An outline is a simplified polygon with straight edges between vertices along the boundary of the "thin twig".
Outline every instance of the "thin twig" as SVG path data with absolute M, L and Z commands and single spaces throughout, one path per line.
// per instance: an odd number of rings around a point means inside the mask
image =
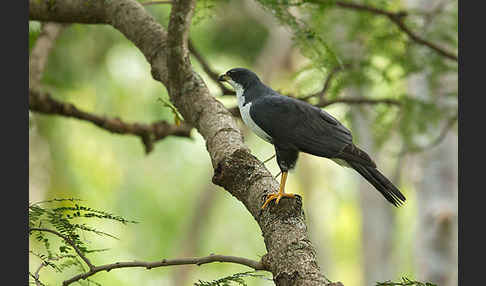
M 40 281 L 39 274 L 40 270 L 44 267 L 48 265 L 46 264 L 48 263 L 42 262 L 35 272 L 32 276 L 34 279 L 36 286 L 43 286 L 44 284 Z
M 223 83 L 218 80 L 219 74 L 213 71 L 211 67 L 210 67 L 208 63 L 195 47 L 191 40 L 189 38 L 188 43 L 188 48 L 191 53 L 197 60 L 201 65 L 205 73 L 219 86 L 221 90 L 224 95 L 235 95 L 234 91 L 226 87 Z
M 263 162 L 264 165 L 266 163 L 275 157 L 277 155 L 275 154 L 273 155 L 269 158 L 264 161 Z
M 399 156 L 404 155 L 408 153 L 416 153 L 423 152 L 423 151 L 434 147 L 440 144 L 446 137 L 448 133 L 456 123 L 458 118 L 458 114 L 456 112 L 456 114 L 449 118 L 446 124 L 442 129 L 439 135 L 433 140 L 427 144 L 426 144 L 422 146 L 415 146 L 401 151 L 396 155 Z
M 31 276 L 34 280 L 34 284 L 35 282 L 36 286 L 44 286 L 46 285 L 42 283 L 38 277 L 31 272 L 29 270 L 29 276 Z M 32 284 L 30 281 L 29 284 Z
M 178 126 L 170 124 L 165 121 L 155 122 L 151 124 L 131 123 L 124 122 L 118 118 L 111 118 L 103 117 L 80 110 L 72 104 L 61 102 L 51 98 L 49 94 L 41 93 L 31 90 L 29 92 L 29 109 L 40 113 L 62 115 L 62 116 L 71 117 L 91 122 L 96 125 L 111 132 L 121 134 L 130 134 L 139 136 L 142 140 L 147 154 L 153 150 L 153 145 L 155 141 L 160 140 L 168 136 L 190 137 L 192 126 L 184 123 Z
M 336 1 L 335 3 L 338 7 L 356 10 L 368 12 L 375 14 L 389 17 L 393 17 L 402 18 L 407 16 L 408 14 L 409 13 L 405 11 L 393 12 L 382 9 L 367 5 L 363 4 L 359 4 L 350 2 L 342 1 Z M 321 1 L 316 1 L 319 2 L 323 2 Z
M 140 267 L 145 268 L 149 270 L 153 268 L 178 265 L 198 265 L 198 266 L 209 263 L 218 262 L 225 262 L 238 264 L 247 266 L 256 270 L 263 270 L 268 271 L 260 261 L 256 261 L 245 258 L 232 256 L 216 255 L 213 254 L 205 257 L 184 258 L 174 259 L 164 259 L 160 261 L 150 262 L 139 261 L 127 262 L 118 262 L 94 267 L 87 272 L 75 276 L 69 279 L 64 281 L 62 285 L 65 286 L 77 281 L 87 278 L 101 271 L 109 271 L 113 269 Z
M 96 267 L 90 262 L 90 261 L 82 252 L 71 239 L 64 235 L 56 231 L 50 229 L 42 228 L 29 228 L 29 232 L 33 231 L 48 232 L 53 234 L 56 235 L 61 238 L 67 243 L 73 247 L 73 248 L 81 259 L 87 264 L 90 270 L 90 271 Z
M 163 4 L 172 4 L 172 1 L 168 0 L 164 1 L 162 0 L 160 1 L 152 1 L 142 2 L 141 4 L 144 6 L 154 5 Z
M 368 104 L 372 105 L 377 104 L 384 104 L 400 106 L 402 104 L 399 100 L 387 98 L 374 99 L 366 98 L 337 98 L 339 99 L 329 100 L 325 100 L 314 106 L 321 107 L 326 107 L 330 105 L 338 103 L 355 104 Z
M 40 281 L 39 273 L 42 268 L 49 265 L 47 262 L 48 261 L 42 261 L 41 265 L 40 265 L 32 276 L 32 274 L 30 275 L 34 278 L 36 286 L 45 286 L 45 284 Z M 67 256 L 59 256 L 57 257 L 53 257 L 46 260 L 52 261 L 56 261 L 66 257 Z M 33 253 L 32 251 L 31 253 Z
M 331 70 L 324 83 L 322 90 L 317 93 L 306 96 L 302 98 L 301 99 L 306 101 L 311 98 L 316 97 L 320 98 L 320 100 L 324 100 L 324 97 L 326 93 L 330 86 L 331 82 L 331 81 L 338 72 L 342 70 L 344 66 L 337 66 L 332 69 Z
M 378 104 L 385 104 L 399 106 L 402 104 L 399 100 L 388 98 L 382 98 L 376 99 L 360 97 L 361 98 L 339 98 L 330 100 L 326 100 L 325 97 L 326 93 L 330 86 L 333 78 L 337 75 L 336 74 L 346 68 L 349 68 L 353 65 L 349 64 L 343 64 L 345 65 L 333 67 L 329 73 L 324 83 L 322 90 L 314 94 L 309 95 L 302 97 L 296 97 L 292 95 L 285 95 L 304 101 L 309 102 L 309 98 L 310 99 L 318 96 L 319 100 L 314 106 L 322 108 L 333 104 L 340 103 L 350 104 L 354 105 L 361 104 L 371 105 Z M 230 109 L 230 112 L 236 116 L 238 113 L 237 107 Z
M 385 98 L 372 99 L 370 98 L 338 98 L 331 100 L 322 100 L 316 104 L 313 104 L 314 106 L 322 108 L 327 107 L 334 104 L 341 103 L 352 105 L 358 105 L 362 104 L 369 105 L 384 104 L 396 106 L 401 106 L 402 104 L 400 100 Z M 241 118 L 241 115 L 237 106 L 227 109 L 234 117 Z M 300 100 L 306 101 L 305 98 L 299 98 L 289 95 L 285 96 L 293 97 Z

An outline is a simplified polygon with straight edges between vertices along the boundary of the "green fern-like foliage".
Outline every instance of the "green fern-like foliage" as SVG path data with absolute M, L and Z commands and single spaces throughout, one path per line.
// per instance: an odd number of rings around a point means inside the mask
M 82 233 L 93 233 L 99 236 L 111 237 L 117 239 L 114 235 L 104 232 L 83 222 L 87 220 L 109 220 L 125 224 L 138 222 L 124 218 L 105 211 L 91 208 L 80 203 L 81 200 L 73 198 L 62 199 L 55 199 L 29 204 L 29 236 L 40 242 L 40 249 L 31 249 L 29 253 L 38 258 L 41 262 L 42 266 L 50 269 L 56 272 L 63 272 L 64 269 L 75 267 L 81 271 L 85 271 L 85 266 L 78 254 L 74 249 L 73 244 L 84 255 L 95 252 L 105 251 L 108 249 L 90 249 L 82 238 Z M 36 280 L 34 273 L 29 273 L 30 277 L 37 283 L 42 284 L 38 279 Z
M 304 3 L 300 1 L 278 0 L 260 0 L 258 2 L 281 23 L 290 29 L 293 35 L 295 43 L 300 47 L 302 54 L 311 59 L 313 66 L 319 69 L 327 70 L 342 64 L 340 60 L 337 56 L 334 51 L 315 29 L 299 17 L 290 12 L 289 8 L 302 5 Z M 305 13 L 305 10 L 298 10 L 302 13 Z
M 261 5 L 292 32 L 295 44 L 300 47 L 302 54 L 311 61 L 297 73 L 295 86 L 302 84 L 313 89 L 305 92 L 301 87 L 292 92 L 299 98 L 317 92 L 320 88 L 308 82 L 320 82 L 321 86 L 332 70 L 338 67 L 343 69 L 334 76 L 324 96 L 328 101 L 344 97 L 347 88 L 363 89 L 362 96 L 369 99 L 386 98 L 396 100 L 403 104 L 399 107 L 382 104 L 375 104 L 371 113 L 372 129 L 377 149 L 397 132 L 402 139 L 404 150 L 420 150 L 420 146 L 424 145 L 435 140 L 446 123 L 457 116 L 457 91 L 454 86 L 447 86 L 447 94 L 437 96 L 444 83 L 444 76 L 457 74 L 458 62 L 445 58 L 432 50 L 411 40 L 404 32 L 387 17 L 354 9 L 342 9 L 336 1 L 308 0 L 258 0 Z M 395 0 L 387 1 L 372 0 L 359 1 L 361 5 L 396 14 L 404 10 L 409 13 L 402 19 L 408 28 L 427 40 L 438 44 L 453 52 L 457 52 L 457 9 L 452 1 L 443 12 L 424 16 L 425 11 L 407 10 L 401 1 Z M 424 74 L 426 81 L 425 90 L 413 91 L 419 94 L 411 94 L 404 80 L 418 73 Z M 433 19 L 433 25 L 429 25 L 428 19 Z M 444 105 L 445 96 L 448 104 Z M 357 1 L 347 1 L 352 4 Z
M 375 286 L 438 286 L 435 284 L 433 284 L 429 282 L 421 282 L 408 279 L 410 278 L 402 277 L 402 281 L 395 282 L 389 281 L 381 282 L 377 282 Z
M 245 280 L 243 279 L 249 277 L 273 281 L 273 280 L 265 276 L 260 274 L 256 274 L 256 271 L 249 271 L 247 272 L 237 273 L 226 277 L 211 281 L 203 281 L 199 280 L 198 282 L 194 283 L 194 286 L 234 286 L 236 285 L 241 286 L 245 286 L 247 285 Z

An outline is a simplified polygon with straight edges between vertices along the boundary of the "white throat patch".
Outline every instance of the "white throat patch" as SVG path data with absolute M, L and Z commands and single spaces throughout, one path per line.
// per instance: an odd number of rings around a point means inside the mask
M 230 79 L 229 78 L 228 82 L 234 89 L 236 93 L 238 104 L 239 108 L 241 109 L 245 101 L 243 95 L 244 91 L 243 86 Z
M 255 123 L 252 119 L 250 115 L 250 108 L 253 103 L 249 102 L 245 105 L 245 99 L 243 95 L 244 91 L 243 87 L 239 84 L 232 80 L 228 80 L 228 82 L 235 90 L 237 98 L 238 105 L 242 119 L 247 126 L 258 136 L 267 142 L 271 143 L 271 137 Z

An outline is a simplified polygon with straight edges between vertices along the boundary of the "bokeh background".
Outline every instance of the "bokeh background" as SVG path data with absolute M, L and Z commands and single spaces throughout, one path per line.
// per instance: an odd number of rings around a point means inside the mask
M 326 96 L 330 100 L 341 98 L 362 97 L 373 99 L 388 98 L 400 101 L 403 105 L 335 103 L 324 108 L 353 131 L 355 142 L 370 153 L 384 174 L 397 184 L 407 198 L 405 205 L 397 209 L 385 201 L 378 192 L 353 170 L 341 167 L 329 160 L 301 154 L 296 169 L 289 176 L 287 191 L 301 194 L 312 243 L 316 246 L 322 271 L 329 279 L 341 281 L 346 285 L 375 285 L 376 281 L 398 280 L 402 277 L 438 283 L 442 286 L 457 285 L 457 131 L 454 122 L 457 117 L 457 62 L 443 57 L 424 46 L 411 41 L 385 17 L 323 5 L 300 5 L 290 8 L 291 13 L 306 23 L 312 34 L 300 35 L 301 29 L 283 24 L 291 22 L 271 1 L 233 1 L 199 1 L 190 36 L 195 47 L 215 72 L 222 73 L 233 67 L 246 67 L 258 73 L 263 81 L 284 94 L 305 96 L 319 91 L 330 73 L 333 55 L 314 53 L 324 45 L 342 62 L 353 64 L 353 68 L 345 69 L 335 75 Z M 89 255 L 95 264 L 135 260 L 153 261 L 168 258 L 208 255 L 212 253 L 246 257 L 257 260 L 266 252 L 260 229 L 242 204 L 221 188 L 211 183 L 212 167 L 202 137 L 193 129 L 191 139 L 170 137 L 156 143 L 153 151 L 147 155 L 138 136 L 112 134 L 88 122 L 56 116 L 29 113 L 29 201 L 34 202 L 55 198 L 80 198 L 87 205 L 121 215 L 141 223 L 125 225 L 100 221 L 97 228 L 117 236 L 120 240 L 85 236 L 90 247 L 110 250 Z M 64 29 L 50 54 L 42 85 L 53 97 L 95 114 L 121 118 L 125 121 L 149 123 L 161 120 L 173 121 L 173 114 L 157 98 L 169 99 L 165 87 L 151 78 L 149 65 L 139 50 L 111 26 L 73 24 Z M 393 11 L 404 9 L 411 12 L 406 22 L 421 36 L 457 52 L 457 1 L 366 1 L 362 3 Z M 92 278 L 102 285 L 190 285 L 199 280 L 213 280 L 250 269 L 224 262 L 199 266 L 181 266 L 152 269 L 125 269 L 100 273 Z M 256 137 L 238 119 L 251 152 L 262 161 L 274 154 L 273 146 Z M 215 96 L 229 108 L 236 106 L 236 98 L 223 95 L 217 84 L 203 71 L 199 62 L 193 57 L 192 62 Z M 52 286 L 77 273 L 75 268 L 59 273 L 43 269 L 41 279 Z M 168 23 L 170 5 L 146 5 L 147 10 L 165 27 Z M 29 46 L 33 45 L 40 29 L 40 22 L 29 21 Z M 248 277 L 247 285 L 274 285 L 271 281 Z M 276 176 L 279 170 L 274 158 L 265 165 Z M 31 272 L 39 266 L 39 260 L 34 256 L 29 256 Z M 30 247 L 36 247 L 38 242 L 31 240 Z

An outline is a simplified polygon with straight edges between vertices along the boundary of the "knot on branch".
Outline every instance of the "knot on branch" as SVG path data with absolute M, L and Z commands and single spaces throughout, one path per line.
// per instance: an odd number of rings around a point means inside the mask
M 301 216 L 305 221 L 305 214 L 302 208 L 302 197 L 296 193 L 294 198 L 289 198 L 285 197 L 281 199 L 278 205 L 275 204 L 275 201 L 273 201 L 261 212 L 268 210 L 269 215 L 271 220 L 276 219 L 282 220 L 283 222 L 287 221 L 289 223 L 296 223 L 292 221 Z M 266 195 L 262 197 L 262 205 L 265 201 Z
M 262 168 L 259 161 L 245 149 L 238 149 L 231 154 L 219 162 L 214 170 L 214 174 L 212 178 L 212 182 L 217 185 L 221 186 L 238 198 L 241 196 L 242 192 L 246 191 L 250 186 L 252 182 L 263 176 L 265 171 Z
M 295 271 L 291 273 L 282 272 L 276 276 L 275 275 L 274 279 L 276 285 L 286 286 L 295 285 L 297 280 L 298 280 L 300 275 L 299 274 L 297 271 Z

